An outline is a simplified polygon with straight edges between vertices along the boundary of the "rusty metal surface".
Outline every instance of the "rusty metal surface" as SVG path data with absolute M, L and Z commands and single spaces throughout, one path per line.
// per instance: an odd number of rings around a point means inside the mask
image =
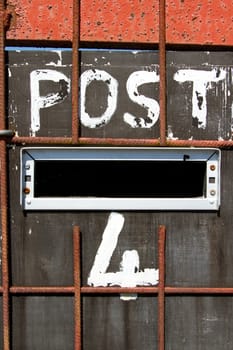
M 91 0 L 89 1 L 81 1 L 81 24 L 80 39 L 85 42 L 122 42 L 127 43 L 131 42 L 146 43 L 159 43 L 159 1 L 137 0 L 120 1 L 100 0 Z M 233 45 L 232 34 L 233 26 L 231 9 L 233 4 L 232 0 L 216 1 L 212 0 L 199 2 L 194 2 L 191 0 L 166 0 L 166 18 L 167 26 L 166 39 L 167 43 L 176 44 L 226 45 Z M 9 3 L 13 16 L 11 25 L 7 35 L 7 39 L 26 40 L 53 40 L 72 41 L 72 11 L 73 5 L 72 0 L 58 2 L 54 0 L 48 2 L 47 0 L 11 0 Z
M 10 4 L 14 19 L 11 24 L 7 36 L 8 39 L 25 40 L 72 40 L 72 0 L 65 1 L 65 0 L 59 2 L 55 0 L 50 1 L 40 0 L 17 0 L 9 2 Z
M 168 43 L 196 44 L 207 45 L 233 45 L 232 34 L 233 27 L 232 16 L 232 12 L 233 0 L 216 1 L 214 0 L 195 2 L 191 0 L 167 0 L 167 16 L 168 20 L 167 39 Z

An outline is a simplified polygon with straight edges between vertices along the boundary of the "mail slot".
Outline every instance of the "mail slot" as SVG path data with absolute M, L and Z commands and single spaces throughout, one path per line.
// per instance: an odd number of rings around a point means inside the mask
M 184 148 L 80 148 L 22 148 L 21 153 L 21 202 L 23 209 L 28 210 L 218 210 L 220 205 L 220 151 L 216 149 Z

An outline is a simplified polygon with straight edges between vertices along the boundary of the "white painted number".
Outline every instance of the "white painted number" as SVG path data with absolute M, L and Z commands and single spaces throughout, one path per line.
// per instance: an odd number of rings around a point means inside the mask
M 102 240 L 99 247 L 91 270 L 88 279 L 88 285 L 97 287 L 98 286 L 112 286 L 117 285 L 123 287 L 130 287 L 156 285 L 158 282 L 158 269 L 151 268 L 147 268 L 143 270 L 140 270 L 140 265 L 138 252 L 135 250 L 126 250 L 123 254 L 119 272 L 106 272 L 108 268 L 114 251 L 117 245 L 119 236 L 124 224 L 124 217 L 119 213 L 114 212 L 110 214 L 105 230 L 103 233 Z

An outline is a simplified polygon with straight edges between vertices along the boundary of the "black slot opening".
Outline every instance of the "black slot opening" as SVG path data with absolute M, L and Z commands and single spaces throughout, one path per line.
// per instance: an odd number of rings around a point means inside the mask
M 134 198 L 168 198 L 199 197 L 205 195 L 205 183 L 206 163 L 202 161 L 138 161 L 98 160 L 84 161 L 60 160 L 38 161 L 35 161 L 35 170 L 34 197 L 108 197 L 119 198 L 123 197 Z

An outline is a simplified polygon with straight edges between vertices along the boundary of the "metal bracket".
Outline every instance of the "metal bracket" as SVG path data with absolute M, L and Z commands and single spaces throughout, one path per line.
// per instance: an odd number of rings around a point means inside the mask
M 11 130 L 0 130 L 0 138 L 9 137 L 13 137 L 15 134 L 15 132 Z

